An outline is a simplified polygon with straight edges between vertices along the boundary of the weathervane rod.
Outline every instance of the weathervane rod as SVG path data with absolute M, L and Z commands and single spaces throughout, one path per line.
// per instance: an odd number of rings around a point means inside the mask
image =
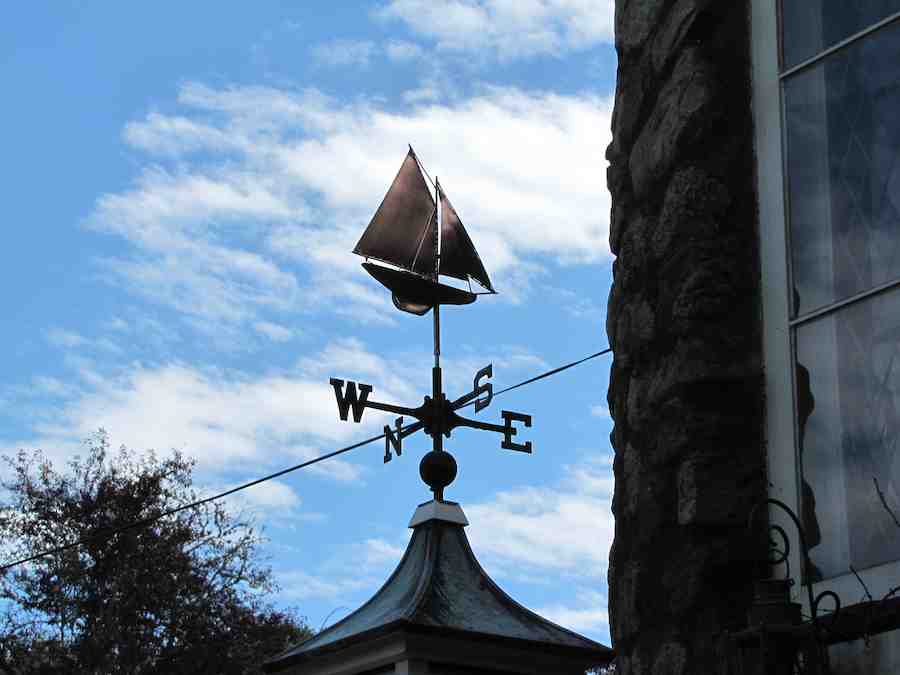
M 433 371 L 433 398 L 439 418 L 443 417 L 443 407 L 442 374 L 440 364 L 440 303 L 436 297 L 433 311 L 434 315 L 433 329 L 434 333 L 434 355 L 435 359 Z M 441 210 L 440 199 L 440 190 L 439 181 L 436 174 L 435 179 L 435 191 L 436 201 L 434 248 L 435 248 L 435 264 L 433 272 L 433 278 L 436 285 L 439 281 L 440 257 Z M 432 434 L 433 446 L 433 451 L 440 453 L 443 449 L 443 437 L 441 431 L 444 422 L 440 418 L 437 430 Z M 435 498 L 439 501 L 443 501 L 443 489 L 441 488 L 435 492 Z
M 435 234 L 434 240 L 435 254 L 435 265 L 433 273 L 433 279 L 436 284 L 439 280 L 440 255 L 441 210 L 440 199 L 440 190 L 438 177 L 435 176 L 436 203 Z M 440 303 L 436 302 L 434 306 L 434 319 L 433 323 L 435 368 L 440 368 Z

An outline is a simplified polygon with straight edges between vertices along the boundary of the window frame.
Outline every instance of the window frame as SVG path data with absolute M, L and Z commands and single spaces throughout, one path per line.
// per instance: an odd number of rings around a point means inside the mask
M 765 402 L 765 447 L 767 467 L 768 495 L 789 505 L 796 513 L 800 514 L 801 478 L 799 468 L 795 360 L 795 331 L 804 324 L 853 304 L 900 286 L 900 277 L 791 319 L 790 287 L 791 271 L 790 234 L 788 230 L 789 196 L 785 166 L 785 118 L 783 86 L 786 79 L 813 66 L 835 53 L 900 20 L 900 12 L 891 15 L 829 47 L 812 57 L 782 72 L 782 47 L 780 25 L 781 0 L 751 0 L 751 72 L 759 225 Z M 878 599 L 900 583 L 900 559 L 858 571 L 872 595 Z M 863 588 L 851 572 L 811 584 L 815 594 L 827 589 L 835 590 L 846 604 L 865 598 Z M 803 568 L 799 546 L 794 545 L 788 560 L 794 581 L 792 596 L 804 605 L 804 613 L 810 613 L 800 575 Z M 769 510 L 769 522 L 785 528 L 793 542 L 797 541 L 794 525 L 777 508 Z

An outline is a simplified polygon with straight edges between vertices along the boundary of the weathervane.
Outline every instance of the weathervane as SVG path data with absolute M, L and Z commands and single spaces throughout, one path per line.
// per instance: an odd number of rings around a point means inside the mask
M 452 401 L 443 392 L 440 359 L 440 308 L 442 304 L 464 305 L 473 303 L 479 295 L 495 293 L 485 269 L 459 217 L 435 177 L 433 196 L 425 180 L 426 174 L 412 146 L 385 197 L 353 251 L 366 259 L 362 267 L 391 292 L 394 304 L 400 310 L 421 316 L 433 309 L 434 345 L 434 366 L 432 370 L 432 396 L 425 396 L 422 406 L 412 408 L 370 400 L 372 385 L 331 378 L 341 420 L 347 421 L 351 412 L 354 422 L 360 422 L 366 408 L 399 414 L 393 427 L 385 425 L 385 464 L 392 459 L 392 450 L 401 457 L 403 439 L 420 430 L 433 438 L 433 448 L 420 462 L 420 475 L 439 500 L 443 500 L 443 489 L 456 478 L 457 466 L 454 457 L 443 449 L 443 436 L 450 437 L 453 429 L 463 426 L 503 434 L 502 449 L 531 453 L 532 442 L 517 443 L 512 440 L 518 433 L 515 421 L 531 428 L 531 415 L 502 410 L 503 425 L 462 418 L 456 411 L 473 403 L 476 413 L 490 404 L 493 396 L 491 363 L 475 373 L 472 391 Z M 469 282 L 469 291 L 439 282 L 440 274 Z M 481 293 L 471 292 L 471 278 L 487 290 Z M 403 415 L 415 418 L 417 422 L 404 428 Z M 370 259 L 386 263 L 393 267 L 373 264 Z

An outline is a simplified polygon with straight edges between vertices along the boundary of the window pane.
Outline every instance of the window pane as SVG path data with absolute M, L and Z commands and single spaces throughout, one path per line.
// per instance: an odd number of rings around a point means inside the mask
M 829 47 L 900 10 L 900 0 L 782 0 L 783 61 L 785 69 L 814 56 Z
M 847 573 L 850 563 L 861 569 L 900 558 L 900 533 L 878 496 L 872 477 L 876 477 L 888 503 L 900 512 L 900 456 L 897 446 L 900 435 L 900 290 L 878 295 L 797 328 L 797 396 L 803 502 L 800 516 L 807 532 L 814 572 L 813 580 Z
M 785 81 L 787 174 L 795 304 L 792 314 L 803 313 L 900 277 L 900 123 L 900 21 Z

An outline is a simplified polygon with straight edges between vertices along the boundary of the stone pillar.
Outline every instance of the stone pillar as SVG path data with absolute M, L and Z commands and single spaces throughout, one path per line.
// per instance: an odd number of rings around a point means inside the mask
M 619 60 L 608 185 L 612 194 L 610 245 L 616 258 L 606 326 L 614 357 L 608 397 L 615 424 L 611 438 L 614 449 L 616 535 L 610 557 L 609 594 L 612 637 L 622 675 L 673 675 L 722 673 L 721 637 L 724 630 L 744 626 L 752 574 L 745 525 L 750 506 L 765 493 L 762 404 L 760 289 L 752 124 L 748 0 L 616 0 L 616 44 Z

